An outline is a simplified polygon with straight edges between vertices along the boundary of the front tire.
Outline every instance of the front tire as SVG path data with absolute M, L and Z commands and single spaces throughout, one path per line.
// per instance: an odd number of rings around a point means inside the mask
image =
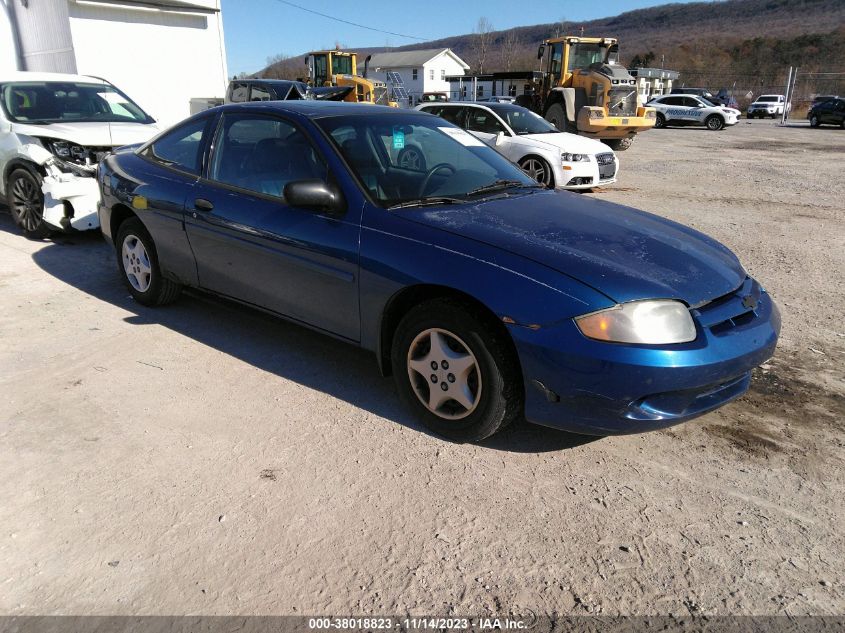
M 404 404 L 417 413 L 424 425 L 436 433 L 459 442 L 472 442 L 482 440 L 506 426 L 522 413 L 524 397 L 517 362 L 505 342 L 486 325 L 487 321 L 472 305 L 446 298 L 426 302 L 412 309 L 401 321 L 394 335 L 391 356 L 393 374 L 398 392 Z
M 559 103 L 555 103 L 550 106 L 546 112 L 545 119 L 557 128 L 560 132 L 569 132 L 578 133 L 570 129 L 572 127 L 568 122 L 563 106 Z
M 629 136 L 628 138 L 614 139 L 599 139 L 604 143 L 609 146 L 612 150 L 617 151 L 624 151 L 628 149 L 633 144 L 634 138 Z
M 181 292 L 181 286 L 162 275 L 158 260 L 154 242 L 141 221 L 135 217 L 125 221 L 120 225 L 115 243 L 118 268 L 123 279 L 135 300 L 144 305 L 151 306 L 165 305 L 176 300 Z
M 7 203 L 14 221 L 28 239 L 42 239 L 50 235 L 50 229 L 43 219 L 44 208 L 44 196 L 41 188 L 42 180 L 40 176 L 24 168 L 19 168 L 12 171 L 6 183 Z
M 715 131 L 721 130 L 724 126 L 724 120 L 718 115 L 713 114 L 709 116 L 705 121 L 705 125 L 708 130 Z
M 550 165 L 544 160 L 535 156 L 526 156 L 519 163 L 519 167 L 527 175 L 535 180 L 539 183 L 548 188 L 554 188 L 554 179 Z
M 663 114 L 658 112 L 656 115 L 655 123 L 654 127 L 658 129 L 662 129 L 666 127 L 666 120 Z

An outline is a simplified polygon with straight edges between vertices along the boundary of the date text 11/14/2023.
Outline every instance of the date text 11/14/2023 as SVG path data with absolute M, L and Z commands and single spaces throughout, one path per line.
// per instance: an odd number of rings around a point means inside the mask
M 399 618 L 385 617 L 317 617 L 308 619 L 308 628 L 312 630 L 385 630 L 391 629 L 410 630 L 522 630 L 530 628 L 533 618 L 527 619 L 490 617 L 480 618 L 403 617 Z

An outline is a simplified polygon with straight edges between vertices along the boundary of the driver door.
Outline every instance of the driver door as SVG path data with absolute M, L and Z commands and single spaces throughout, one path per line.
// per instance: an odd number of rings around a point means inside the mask
M 486 109 L 478 108 L 469 108 L 467 113 L 466 122 L 466 129 L 472 134 L 489 146 L 503 154 L 509 159 L 513 161 L 518 160 L 522 156 L 516 156 L 514 144 L 508 142 L 507 138 L 504 139 L 501 145 L 496 146 L 496 141 L 499 133 L 503 133 L 507 137 L 509 134 L 502 124 L 494 114 Z
M 285 118 L 263 114 L 228 112 L 221 117 L 206 175 L 197 182 L 186 206 L 185 227 L 196 262 L 199 284 L 203 288 L 259 306 L 353 341 L 360 340 L 358 300 L 358 249 L 361 211 L 350 208 L 342 215 L 294 207 L 286 202 L 283 193 L 286 184 L 295 181 L 316 179 L 331 182 L 331 177 L 324 157 L 301 128 Z

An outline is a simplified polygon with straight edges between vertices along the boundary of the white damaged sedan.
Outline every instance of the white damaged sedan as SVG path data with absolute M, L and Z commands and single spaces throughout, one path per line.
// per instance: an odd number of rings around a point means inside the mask
M 565 189 L 582 190 L 616 182 L 619 162 L 613 150 L 600 141 L 560 131 L 545 119 L 525 108 L 512 104 L 502 103 L 455 102 L 419 105 L 416 109 L 434 114 L 466 130 L 485 143 L 493 147 L 519 166 L 525 173 L 546 186 Z
M 49 73 L 18 72 L 0 77 L 0 196 L 4 196 L 15 222 L 28 237 L 43 237 L 53 231 L 98 229 L 97 205 L 99 194 L 95 176 L 97 163 L 116 147 L 146 141 L 159 131 L 153 119 L 116 87 L 101 79 L 77 75 Z

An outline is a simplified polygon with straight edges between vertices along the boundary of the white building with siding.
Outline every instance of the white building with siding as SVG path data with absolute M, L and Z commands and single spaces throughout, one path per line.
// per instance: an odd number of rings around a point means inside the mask
M 391 71 L 398 72 L 408 93 L 416 104 L 423 93 L 429 92 L 449 94 L 450 85 L 447 76 L 463 75 L 470 67 L 449 48 L 433 49 L 388 52 L 373 54 L 369 64 L 368 78 L 383 81 L 391 86 L 387 73 Z M 359 72 L 363 67 L 359 59 Z
M 197 102 L 222 100 L 227 86 L 227 71 L 222 19 L 219 0 L 0 0 L 0 73 L 14 70 L 75 73 L 105 78 L 126 93 L 151 115 L 166 126 L 191 114 L 191 102 L 195 99 L 195 109 L 201 109 Z

